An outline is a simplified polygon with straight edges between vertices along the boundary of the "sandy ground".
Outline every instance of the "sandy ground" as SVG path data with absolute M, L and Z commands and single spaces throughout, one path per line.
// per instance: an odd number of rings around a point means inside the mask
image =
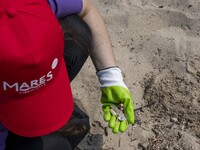
M 79 106 L 89 114 L 92 128 L 90 133 L 76 149 L 82 150 L 163 150 L 200 150 L 200 35 L 200 0 L 94 0 L 105 20 L 112 42 L 118 65 L 122 69 L 126 85 L 128 86 L 134 98 L 135 106 L 136 122 L 134 126 L 130 126 L 127 132 L 115 135 L 107 126 L 107 123 L 103 122 L 100 100 L 101 93 L 95 71 L 90 59 L 86 63 L 77 78 L 72 82 L 73 94 Z

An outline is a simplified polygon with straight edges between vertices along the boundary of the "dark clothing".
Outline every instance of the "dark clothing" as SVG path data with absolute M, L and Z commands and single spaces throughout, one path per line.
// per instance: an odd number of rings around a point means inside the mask
M 72 124 L 75 123 L 74 125 L 75 127 L 79 127 L 80 124 L 86 126 L 84 127 L 88 129 L 81 133 L 83 134 L 75 135 L 68 135 L 64 132 L 57 131 L 55 132 L 44 136 L 31 138 L 23 137 L 15 134 L 11 132 L 9 132 L 6 144 L 6 149 L 4 150 L 73 150 L 87 134 L 90 128 L 89 121 L 89 119 L 87 115 L 79 109 L 77 105 L 75 105 L 75 108 L 73 113 Z
M 75 127 L 79 127 L 79 123 L 83 124 L 86 129 L 81 134 L 77 135 L 71 135 L 63 134 L 57 131 L 53 133 L 44 136 L 31 138 L 23 137 L 15 134 L 9 131 L 8 137 L 6 143 L 6 150 L 71 150 L 75 148 L 86 135 L 90 129 L 89 118 L 77 105 L 75 105 L 73 114 L 69 122 Z M 91 41 L 92 43 L 92 38 L 90 30 L 86 23 L 79 17 L 75 15 L 72 15 L 60 20 L 61 25 L 63 28 L 65 35 L 65 40 L 64 57 L 70 80 L 71 81 L 73 80 L 80 70 L 88 57 L 88 50 L 92 48 Z
M 63 28 L 65 35 L 65 40 L 64 57 L 70 80 L 71 82 L 78 73 L 82 67 L 89 55 L 88 49 L 92 49 L 92 35 L 90 29 L 86 23 L 79 17 L 75 15 L 72 16 L 67 17 L 64 19 L 60 20 L 61 25 Z M 69 27 L 66 29 L 65 25 L 66 26 Z

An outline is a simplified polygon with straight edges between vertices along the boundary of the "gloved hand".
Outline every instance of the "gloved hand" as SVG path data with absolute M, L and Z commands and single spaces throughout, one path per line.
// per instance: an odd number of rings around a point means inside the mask
M 128 124 L 134 124 L 134 109 L 133 104 L 132 97 L 126 85 L 124 84 L 123 79 L 121 72 L 121 70 L 117 67 L 112 67 L 107 69 L 101 70 L 97 72 L 97 75 L 101 84 L 101 89 L 102 93 L 101 102 L 103 104 L 102 108 L 104 113 L 104 120 L 109 123 L 109 127 L 112 128 L 114 134 L 115 133 L 124 132 L 128 128 Z M 122 104 L 123 108 L 123 114 L 122 111 L 118 108 L 119 104 L 121 106 Z M 125 114 L 124 115 L 124 116 L 121 115 Z

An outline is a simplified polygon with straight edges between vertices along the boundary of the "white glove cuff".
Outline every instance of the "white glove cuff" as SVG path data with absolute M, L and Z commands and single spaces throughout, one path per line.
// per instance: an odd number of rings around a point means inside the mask
M 102 89 L 103 87 L 114 86 L 121 86 L 127 89 L 128 89 L 126 85 L 125 85 L 123 81 L 123 77 L 121 71 L 118 67 L 113 67 L 111 68 L 106 69 L 102 70 L 101 70 L 96 73 L 99 79 L 99 81 L 101 84 Z

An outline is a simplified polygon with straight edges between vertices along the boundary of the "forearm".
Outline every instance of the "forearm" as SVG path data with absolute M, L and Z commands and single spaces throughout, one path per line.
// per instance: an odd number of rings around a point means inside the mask
M 92 48 L 89 52 L 95 67 L 97 71 L 99 70 L 113 66 L 116 66 L 116 63 L 112 48 L 111 42 L 108 34 L 107 29 L 102 17 L 101 16 L 97 9 L 94 5 L 90 0 L 83 0 L 83 10 L 80 15 L 83 19 L 89 26 L 91 30 L 93 38 L 93 50 Z

